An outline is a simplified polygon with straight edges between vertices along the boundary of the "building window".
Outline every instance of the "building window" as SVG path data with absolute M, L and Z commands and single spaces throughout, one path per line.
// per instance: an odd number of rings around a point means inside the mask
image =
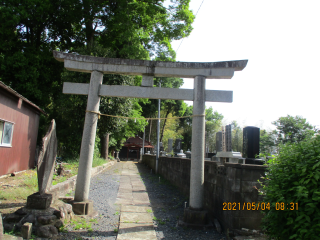
M 13 128 L 13 123 L 7 122 L 3 120 L 0 120 L 0 146 L 4 146 L 11 147 L 12 142 Z

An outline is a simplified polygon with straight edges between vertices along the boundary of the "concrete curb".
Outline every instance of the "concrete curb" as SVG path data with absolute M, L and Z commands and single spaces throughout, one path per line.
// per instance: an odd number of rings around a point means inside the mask
M 70 192 L 70 190 L 74 190 L 76 183 L 77 175 L 74 176 L 61 183 L 58 183 L 58 184 L 51 187 L 48 193 L 51 194 L 52 194 L 53 199 L 52 202 L 59 199 L 60 197 L 64 197 L 66 194 Z M 110 167 L 116 163 L 117 162 L 113 160 L 109 160 L 109 162 L 97 167 L 91 169 L 91 176 L 92 177 L 100 173 Z

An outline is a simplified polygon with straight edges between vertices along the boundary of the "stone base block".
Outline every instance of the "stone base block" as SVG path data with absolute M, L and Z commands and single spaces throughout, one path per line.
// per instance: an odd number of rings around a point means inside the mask
M 27 208 L 32 209 L 45 209 L 49 208 L 52 202 L 52 194 L 42 194 L 41 196 L 39 192 L 37 192 L 27 197 Z
M 202 224 L 193 224 L 187 223 L 182 220 L 178 220 L 178 226 L 185 227 L 193 229 L 198 229 L 200 230 L 205 229 L 212 228 L 215 226 L 210 222 L 207 223 L 209 224 L 200 225 Z
M 260 159 L 246 158 L 245 159 L 245 164 L 261 165 L 265 164 L 265 160 Z
M 207 211 L 199 210 L 194 210 L 189 208 L 185 208 L 184 212 L 183 221 L 187 223 L 200 225 L 204 225 L 208 223 L 208 215 Z
M 183 220 L 179 220 L 178 225 L 192 228 L 200 229 L 205 227 L 208 228 L 213 227 L 212 223 L 209 220 L 207 211 L 190 209 L 191 208 L 185 208 L 184 213 Z
M 89 201 L 79 202 L 71 201 L 70 204 L 72 205 L 73 211 L 75 214 L 80 215 L 90 215 L 94 212 L 93 207 L 93 201 L 87 200 Z
M 24 239 L 31 239 L 32 227 L 32 223 L 26 222 L 28 223 L 24 223 L 21 228 L 21 234 Z

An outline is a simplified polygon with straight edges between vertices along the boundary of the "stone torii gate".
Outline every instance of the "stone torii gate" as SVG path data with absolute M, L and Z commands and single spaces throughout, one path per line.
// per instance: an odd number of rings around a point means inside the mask
M 100 96 L 140 98 L 162 99 L 185 100 L 193 101 L 192 140 L 192 149 L 190 183 L 190 197 L 189 208 L 193 211 L 201 212 L 203 208 L 204 184 L 204 161 L 205 117 L 205 102 L 227 102 L 231 103 L 233 99 L 233 91 L 205 90 L 206 79 L 230 79 L 234 76 L 234 71 L 242 71 L 246 66 L 247 60 L 204 63 L 190 62 L 169 62 L 136 60 L 105 58 L 63 53 L 55 51 L 52 53 L 57 60 L 63 62 L 66 70 L 91 73 L 90 84 L 64 82 L 63 93 L 70 94 L 88 95 L 87 109 L 84 126 L 80 155 L 78 174 L 76 184 L 74 210 L 76 207 L 77 214 L 89 214 L 93 204 L 88 201 L 94 145 L 95 140 L 98 115 L 92 112 L 99 112 Z M 153 77 L 167 77 L 194 78 L 194 89 L 183 89 L 161 88 L 153 87 Z M 142 86 L 102 85 L 103 74 L 142 75 Z

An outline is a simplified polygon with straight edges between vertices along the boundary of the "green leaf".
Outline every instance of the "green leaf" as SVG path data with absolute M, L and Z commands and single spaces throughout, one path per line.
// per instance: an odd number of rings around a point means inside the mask
M 299 235 L 295 234 L 291 236 L 290 235 L 289 239 L 292 239 L 297 237 Z
M 306 215 L 305 217 L 308 222 L 311 222 L 310 217 Z

